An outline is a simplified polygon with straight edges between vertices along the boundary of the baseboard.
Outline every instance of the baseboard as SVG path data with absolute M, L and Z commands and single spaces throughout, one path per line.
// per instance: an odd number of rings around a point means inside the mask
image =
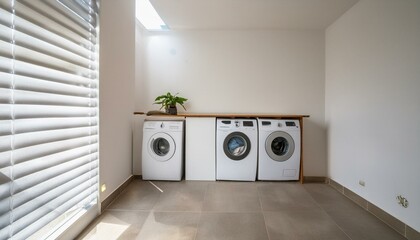
M 328 182 L 328 178 L 327 177 L 319 176 L 304 176 L 303 179 L 303 183 L 326 183 Z
M 132 175 L 123 183 L 116 189 L 106 198 L 101 202 L 101 213 L 115 200 L 134 178 L 136 178 L 136 177 Z
M 377 218 L 392 228 L 397 232 L 406 238 L 410 240 L 420 240 L 420 232 L 417 231 L 399 220 L 381 209 L 372 203 L 350 190 L 338 183 L 331 179 L 326 178 L 329 185 L 348 198 L 370 213 Z

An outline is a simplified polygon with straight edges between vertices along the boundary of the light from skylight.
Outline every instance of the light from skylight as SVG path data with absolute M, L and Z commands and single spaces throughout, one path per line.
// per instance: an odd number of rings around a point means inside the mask
M 167 30 L 168 28 L 159 15 L 152 5 L 149 0 L 136 0 L 136 17 L 142 24 L 147 30 Z

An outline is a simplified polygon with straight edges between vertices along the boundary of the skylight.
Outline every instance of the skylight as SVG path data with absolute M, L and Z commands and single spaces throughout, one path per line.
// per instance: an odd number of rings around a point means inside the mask
M 136 3 L 136 17 L 142 24 L 147 30 L 167 30 L 168 28 L 152 5 L 149 0 L 137 0 Z

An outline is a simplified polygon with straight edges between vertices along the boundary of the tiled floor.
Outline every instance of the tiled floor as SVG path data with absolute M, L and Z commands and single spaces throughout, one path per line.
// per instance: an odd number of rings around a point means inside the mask
M 342 239 L 363 240 L 376 240 L 405 239 L 392 229 L 326 184 L 305 184 L 281 182 L 197 182 L 193 181 L 171 182 L 153 182 L 164 192 L 160 191 L 147 181 L 134 180 L 119 197 L 89 228 L 85 230 L 80 239 L 130 239 L 153 240 L 182 240 L 265 240 L 338 240 Z

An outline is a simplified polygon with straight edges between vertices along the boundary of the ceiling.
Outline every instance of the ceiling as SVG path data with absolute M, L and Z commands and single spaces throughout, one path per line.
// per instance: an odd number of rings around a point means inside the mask
M 241 30 L 288 29 L 325 29 L 350 8 L 360 0 L 150 0 L 157 11 L 170 29 L 177 30 L 214 30 L 237 29 Z

